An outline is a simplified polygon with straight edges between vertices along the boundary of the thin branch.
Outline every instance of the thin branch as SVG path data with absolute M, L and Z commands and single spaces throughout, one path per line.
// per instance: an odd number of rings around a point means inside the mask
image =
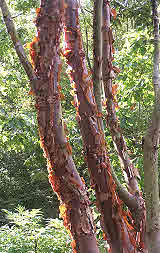
M 33 91 L 36 93 L 38 82 L 38 80 L 33 68 L 26 55 L 25 51 L 21 42 L 19 39 L 18 34 L 16 30 L 15 26 L 13 22 L 12 17 L 5 0 L 0 0 L 0 7 L 2 11 L 3 17 L 5 23 L 9 34 L 13 43 L 18 56 L 20 61 L 24 68 L 29 79 L 30 80 Z
M 94 62 L 93 71 L 93 82 L 94 94 L 96 102 L 98 109 L 98 111 L 102 113 L 102 101 L 101 97 L 102 91 L 101 87 L 102 77 L 102 16 L 103 0 L 98 0 L 100 1 L 95 1 L 94 6 L 93 26 L 93 58 Z M 102 130 L 103 128 L 103 124 L 101 119 Z
M 13 19 L 24 14 L 23 12 L 21 13 L 20 13 L 14 16 L 12 16 L 12 20 Z
M 116 88 L 113 87 L 113 80 L 119 72 L 118 68 L 112 65 L 114 49 L 113 45 L 113 41 L 114 41 L 111 27 L 110 22 L 110 14 L 111 10 L 108 2 L 104 6 L 104 17 L 103 40 L 103 61 L 102 65 L 103 79 L 106 100 L 107 120 L 107 125 L 109 128 L 111 132 L 114 145 L 119 157 L 121 163 L 121 167 L 124 169 L 127 174 L 128 179 L 130 188 L 132 189 L 133 193 L 140 190 L 139 189 L 137 179 L 139 175 L 138 171 L 134 167 L 128 154 L 127 147 L 126 143 L 121 130 L 116 113 L 116 102 L 115 100 Z
M 92 68 L 91 63 L 89 57 L 89 45 L 88 41 L 89 41 L 88 37 L 88 33 L 86 21 L 86 16 L 84 11 L 82 7 L 83 6 L 80 6 L 82 13 L 84 16 L 85 27 L 86 37 L 86 45 L 87 43 L 86 48 L 86 54 L 87 52 L 86 56 L 88 65 L 91 72 L 92 72 Z
M 134 209 L 138 208 L 138 205 L 137 200 L 136 200 L 134 195 L 129 193 L 127 189 L 122 185 L 118 179 L 117 175 L 116 174 L 113 169 L 112 167 L 111 169 L 112 175 L 116 184 L 116 189 L 121 200 L 123 200 L 123 201 L 127 206 L 130 209 L 134 208 Z
M 93 15 L 93 11 L 87 10 L 89 9 L 84 8 L 85 11 Z M 82 7 L 81 6 L 81 8 L 82 8 Z

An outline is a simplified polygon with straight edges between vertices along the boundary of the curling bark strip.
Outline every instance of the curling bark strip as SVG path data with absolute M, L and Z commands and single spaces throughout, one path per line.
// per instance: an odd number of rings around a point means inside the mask
M 112 177 L 110 164 L 106 150 L 104 136 L 99 119 L 102 115 L 98 112 L 93 93 L 93 86 L 92 81 L 89 77 L 85 63 L 85 55 L 83 49 L 80 29 L 78 17 L 78 6 L 77 1 L 69 0 L 65 0 L 65 13 L 64 24 L 65 44 L 64 55 L 68 64 L 70 67 L 70 75 L 71 85 L 74 89 L 74 103 L 77 113 L 77 120 L 80 126 L 83 142 L 85 155 L 91 179 L 91 186 L 94 187 L 96 192 L 97 206 L 101 214 L 101 224 L 105 235 L 111 247 L 111 252 L 118 253 L 125 252 L 129 253 L 134 252 L 139 252 L 139 247 L 140 238 L 137 239 L 137 231 L 130 232 L 134 230 L 133 225 L 129 224 L 127 220 L 126 215 L 122 210 L 120 201 L 116 193 L 115 184 Z

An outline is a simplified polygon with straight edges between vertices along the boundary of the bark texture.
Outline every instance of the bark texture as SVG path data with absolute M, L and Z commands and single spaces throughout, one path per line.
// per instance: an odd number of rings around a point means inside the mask
M 103 17 L 103 80 L 106 99 L 107 121 L 107 125 L 111 132 L 113 141 L 119 157 L 120 159 L 122 168 L 124 169 L 127 175 L 128 179 L 128 183 L 131 191 L 135 193 L 137 190 L 139 193 L 139 189 L 137 181 L 137 177 L 139 177 L 138 171 L 134 167 L 132 163 L 128 154 L 126 143 L 123 136 L 116 114 L 116 108 L 117 104 L 116 99 L 117 84 L 113 84 L 113 81 L 120 70 L 112 64 L 114 57 L 114 49 L 113 44 L 114 40 L 111 26 L 110 21 L 112 13 L 114 13 L 110 6 L 109 1 L 104 0 Z
M 93 54 L 94 65 L 93 68 L 93 84 L 95 99 L 98 109 L 98 111 L 102 113 L 102 86 L 101 88 L 102 82 L 102 14 L 103 4 L 103 0 L 96 1 L 96 0 L 94 2 L 94 7 L 93 26 L 93 30 L 94 28 L 93 35 L 93 47 L 94 45 Z
M 71 154 L 71 147 L 65 136 L 62 118 L 60 100 L 61 96 L 60 79 L 59 81 L 61 65 L 59 54 L 59 50 L 60 36 L 62 25 L 63 1 L 53 0 L 46 1 L 42 0 L 41 3 L 41 7 L 38 11 L 38 15 L 36 21 L 38 35 L 37 40 L 39 50 L 37 56 L 34 56 L 34 67 L 37 75 L 41 82 L 38 90 L 40 95 L 36 97 L 36 105 L 38 117 L 38 121 L 41 144 L 48 162 L 49 179 L 53 189 L 57 194 L 61 204 L 60 207 L 60 211 L 61 215 L 64 220 L 64 224 L 69 232 L 73 241 L 72 243 L 73 252 L 90 252 L 95 253 L 99 252 L 97 246 L 95 237 L 91 211 L 89 207 L 89 203 L 84 184 L 79 175 L 75 167 Z M 33 45 L 31 51 L 31 56 L 32 54 Z
M 100 8 L 102 1 L 95 0 L 95 14 L 97 18 L 95 22 L 95 48 L 94 70 L 93 81 L 87 71 L 78 17 L 78 7 L 77 0 L 41 0 L 41 4 L 37 11 L 37 17 L 35 22 L 37 27 L 37 35 L 29 45 L 30 51 L 31 65 L 19 40 L 10 14 L 6 4 L 5 0 L 0 0 L 0 5 L 6 25 L 20 60 L 29 78 L 35 96 L 41 145 L 48 163 L 49 180 L 60 201 L 60 211 L 64 224 L 72 239 L 73 253 L 99 253 L 96 242 L 91 210 L 83 179 L 79 176 L 72 158 L 72 149 L 65 135 L 61 109 L 61 97 L 60 76 L 61 66 L 59 45 L 62 28 L 64 22 L 65 46 L 64 55 L 70 68 L 70 75 L 74 96 L 74 103 L 77 113 L 76 117 L 80 127 L 83 140 L 84 152 L 91 180 L 91 186 L 95 189 L 98 208 L 101 214 L 101 225 L 104 232 L 104 237 L 110 245 L 110 253 L 134 253 L 147 252 L 144 245 L 145 211 L 144 202 L 138 187 L 137 178 L 139 176 L 132 164 L 128 155 L 126 144 L 120 129 L 115 110 L 116 102 L 114 97 L 116 88 L 112 85 L 112 81 L 119 69 L 112 65 L 113 55 L 113 39 L 110 21 L 111 14 L 115 17 L 115 12 L 111 9 L 107 0 L 103 1 L 103 79 L 107 101 L 107 123 L 109 127 L 118 153 L 129 180 L 130 193 L 120 185 L 116 176 L 112 170 L 106 149 L 106 145 L 101 123 L 102 119 L 101 108 L 96 103 L 93 90 L 93 82 L 100 87 L 102 53 L 101 40 L 101 28 Z M 153 7 L 155 47 L 153 79 L 155 94 L 155 105 L 150 126 L 145 137 L 144 148 L 145 185 L 147 214 L 147 238 L 149 253 L 158 253 L 160 248 L 160 231 L 158 175 L 157 161 L 160 127 L 160 93 L 159 70 L 159 25 L 157 7 L 157 0 L 152 0 Z M 123 210 L 119 195 L 129 208 L 131 212 Z M 96 29 L 96 22 L 98 22 L 98 29 Z
M 137 177 L 139 177 L 139 174 L 137 170 L 133 165 L 128 154 L 126 143 L 123 136 L 116 114 L 116 108 L 117 104 L 116 99 L 116 94 L 117 84 L 113 85 L 113 81 L 120 70 L 112 64 L 114 59 L 113 54 L 114 56 L 114 51 L 113 42 L 114 42 L 110 20 L 112 15 L 116 19 L 116 14 L 114 10 L 112 10 L 110 6 L 109 1 L 104 1 L 103 12 L 103 66 L 102 64 L 103 72 L 103 80 L 106 99 L 107 121 L 107 126 L 109 127 L 112 137 L 114 145 L 116 149 L 121 162 L 121 166 L 127 175 L 128 180 L 127 180 L 129 192 L 128 194 L 122 187 L 119 183 L 117 183 L 118 191 L 120 197 L 130 209 L 135 226 L 134 227 L 137 232 L 140 232 L 142 239 L 140 240 L 144 241 L 145 225 L 145 206 L 143 198 L 138 186 Z
M 160 219 L 159 196 L 158 173 L 158 151 L 160 132 L 160 89 L 159 66 L 159 56 L 160 52 L 159 41 L 159 28 L 158 5 L 158 0 L 152 0 L 153 15 L 154 31 L 154 55 L 153 78 L 153 83 L 155 94 L 155 101 L 154 108 L 150 125 L 144 138 L 144 182 L 145 198 L 147 215 L 146 224 L 147 239 L 149 251 L 149 253 L 156 253 L 160 252 Z
M 91 185 L 96 191 L 97 206 L 101 214 L 101 224 L 106 237 L 111 247 L 111 252 L 116 253 L 120 253 L 124 252 L 129 253 L 136 252 L 140 252 L 144 247 L 140 233 L 134 230 L 134 224 L 129 224 L 128 221 L 129 213 L 124 212 L 121 207 L 121 203 L 117 195 L 114 181 L 112 177 L 110 163 L 106 152 L 106 148 L 103 131 L 102 132 L 100 121 L 102 114 L 98 112 L 93 93 L 93 86 L 91 78 L 88 74 L 85 62 L 85 57 L 83 49 L 80 29 L 78 17 L 78 8 L 77 1 L 70 0 L 66 0 L 65 11 L 65 17 L 64 21 L 65 45 L 64 55 L 70 68 L 70 78 L 74 93 L 74 102 L 77 112 L 77 120 L 80 126 L 82 136 L 83 140 L 84 150 L 86 160 L 91 179 Z

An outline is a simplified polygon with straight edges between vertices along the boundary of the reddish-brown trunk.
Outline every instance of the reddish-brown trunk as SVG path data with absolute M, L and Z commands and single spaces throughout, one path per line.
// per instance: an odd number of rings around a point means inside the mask
M 116 106 L 117 106 L 115 97 L 116 93 L 116 85 L 113 85 L 113 80 L 118 73 L 119 69 L 112 65 L 114 50 L 113 45 L 114 39 L 113 41 L 112 29 L 110 23 L 110 19 L 112 12 L 115 15 L 114 11 L 110 8 L 109 1 L 104 1 L 103 14 L 103 78 L 105 94 L 106 98 L 107 120 L 107 126 L 109 127 L 115 147 L 118 153 L 122 166 L 126 173 L 128 178 L 128 182 L 129 190 L 134 199 L 136 197 L 137 204 L 134 206 L 130 205 L 129 201 L 125 199 L 121 196 L 123 200 L 127 205 L 132 213 L 132 216 L 135 222 L 135 230 L 140 231 L 144 236 L 145 230 L 145 204 L 139 189 L 137 180 L 137 176 L 139 176 L 138 171 L 134 167 L 132 163 L 128 154 L 127 148 L 116 114 Z
M 78 18 L 78 7 L 76 1 L 66 0 L 65 17 L 64 21 L 65 25 L 65 49 L 64 54 L 67 60 L 67 63 L 71 66 L 70 75 L 71 81 L 74 88 L 75 95 L 74 97 L 75 105 L 77 112 L 77 120 L 80 126 L 83 142 L 86 160 L 91 178 L 91 185 L 95 188 L 98 208 L 101 213 L 101 224 L 112 250 L 113 253 L 128 252 L 138 252 L 138 243 L 141 239 L 137 237 L 138 233 L 130 231 L 131 227 L 134 230 L 132 226 L 128 226 L 126 215 L 122 210 L 120 202 L 115 190 L 115 185 L 111 174 L 110 163 L 106 151 L 106 147 L 104 139 L 104 135 L 101 129 L 100 119 L 102 115 L 98 111 L 94 99 L 92 82 L 88 74 L 85 62 L 85 57 L 83 49 Z
M 107 119 L 107 125 L 109 128 L 111 132 L 113 141 L 115 145 L 115 147 L 118 153 L 122 166 L 126 173 L 128 178 L 130 190 L 135 193 L 137 190 L 139 193 L 139 189 L 136 177 L 139 176 L 138 172 L 134 167 L 128 155 L 127 147 L 123 136 L 120 127 L 116 114 L 116 108 L 117 104 L 116 99 L 116 94 L 117 84 L 113 85 L 113 80 L 119 72 L 120 70 L 112 64 L 113 58 L 114 49 L 113 44 L 114 40 L 113 39 L 112 29 L 110 23 L 110 19 L 112 12 L 112 10 L 109 5 L 109 1 L 104 1 L 103 16 L 103 80 L 106 99 Z
M 57 194 L 61 204 L 60 207 L 60 212 L 67 230 L 68 230 L 73 240 L 72 243 L 73 252 L 82 253 L 98 253 L 99 251 L 97 247 L 94 230 L 91 211 L 89 207 L 89 202 L 84 183 L 81 179 L 75 167 L 71 154 L 71 147 L 65 136 L 61 112 L 61 106 L 60 99 L 61 95 L 60 88 L 60 82 L 59 78 L 60 74 L 61 64 L 59 56 L 59 48 L 60 36 L 62 25 L 63 1 L 55 0 L 56 1 L 48 0 L 50 1 L 41 0 L 41 6 L 37 11 L 37 17 L 35 22 L 37 27 L 37 36 L 30 45 L 30 55 L 35 72 L 39 80 L 39 86 L 37 89 L 36 102 L 36 106 L 38 117 L 38 122 L 41 145 L 48 162 L 49 180 L 53 189 Z

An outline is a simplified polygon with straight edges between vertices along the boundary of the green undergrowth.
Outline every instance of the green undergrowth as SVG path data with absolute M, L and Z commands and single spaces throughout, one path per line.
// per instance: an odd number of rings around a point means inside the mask
M 70 244 L 71 240 L 65 229 L 63 225 L 63 221 L 57 218 L 55 219 L 43 219 L 43 214 L 40 209 L 26 210 L 23 206 L 18 206 L 14 212 L 2 209 L 0 212 L 0 219 L 1 223 L 0 232 L 0 253 L 71 253 L 72 251 Z M 103 240 L 99 222 L 98 216 L 96 214 L 95 219 L 97 223 L 97 238 L 99 243 L 100 253 L 107 253 L 106 244 Z

